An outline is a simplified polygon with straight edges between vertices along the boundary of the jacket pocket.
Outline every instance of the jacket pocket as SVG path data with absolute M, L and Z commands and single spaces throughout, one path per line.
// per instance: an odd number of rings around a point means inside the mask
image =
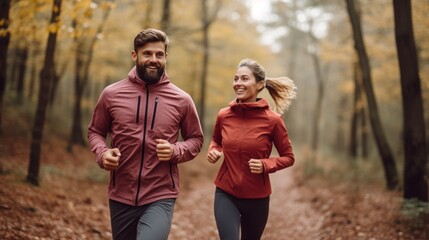
M 170 174 L 169 172 L 170 176 L 172 185 L 172 189 L 175 189 L 175 183 L 173 173 L 173 163 L 170 162 Z
M 139 122 L 140 110 L 141 96 L 138 96 L 137 102 L 136 117 L 136 123 L 138 124 Z
M 154 127 L 156 117 L 158 102 L 158 96 L 157 98 L 156 96 L 154 105 L 154 109 L 151 125 L 151 129 L 155 128 Z

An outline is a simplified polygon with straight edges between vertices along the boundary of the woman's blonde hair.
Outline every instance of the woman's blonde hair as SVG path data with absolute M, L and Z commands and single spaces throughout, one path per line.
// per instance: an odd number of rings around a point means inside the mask
M 271 78 L 267 78 L 265 70 L 257 61 L 247 58 L 240 61 L 237 68 L 244 67 L 248 67 L 254 75 L 257 82 L 265 81 L 264 84 L 264 88 L 268 88 L 267 89 L 270 95 L 273 99 L 276 105 L 275 109 L 278 113 L 282 114 L 286 112 L 291 104 L 292 99 L 296 98 L 296 90 L 297 88 L 292 80 L 286 77 Z M 263 91 L 262 87 L 259 91 Z

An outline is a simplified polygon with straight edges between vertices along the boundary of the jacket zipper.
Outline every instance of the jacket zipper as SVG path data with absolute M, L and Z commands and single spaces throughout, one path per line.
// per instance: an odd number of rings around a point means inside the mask
M 158 97 L 155 98 L 154 109 L 153 116 L 151 126 L 151 130 L 153 130 L 155 121 L 156 114 L 158 102 Z
M 135 200 L 135 204 L 137 207 L 138 203 L 138 198 L 140 190 L 141 183 L 142 167 L 143 169 L 144 156 L 145 150 L 146 134 L 147 116 L 148 112 L 149 94 L 149 89 L 147 84 L 146 86 L 146 104 L 144 121 L 143 138 L 142 148 L 141 159 L 138 177 L 138 183 L 136 196 Z

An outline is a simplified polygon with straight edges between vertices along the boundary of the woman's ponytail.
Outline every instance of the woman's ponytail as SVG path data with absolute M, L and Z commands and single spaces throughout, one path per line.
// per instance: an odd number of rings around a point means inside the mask
M 281 114 L 285 113 L 289 108 L 291 104 L 292 100 L 296 98 L 296 91 L 297 87 L 292 80 L 286 77 L 281 77 L 277 78 L 265 78 L 265 86 L 273 99 L 275 103 L 276 107 L 276 111 Z

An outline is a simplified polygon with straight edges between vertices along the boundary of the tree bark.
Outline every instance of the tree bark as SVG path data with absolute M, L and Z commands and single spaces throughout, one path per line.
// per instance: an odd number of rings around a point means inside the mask
M 11 0 L 0 0 L 0 32 L 5 33 L 0 35 L 0 136 L 2 133 L 3 101 L 7 78 L 6 79 L 7 61 L 7 54 L 10 38 L 10 33 L 8 29 L 9 25 L 9 13 Z
M 61 8 L 61 4 L 62 0 L 54 0 L 53 5 L 50 22 L 51 25 L 57 26 L 55 30 L 51 30 L 49 33 L 45 56 L 44 64 L 40 74 L 40 82 L 39 95 L 37 109 L 32 132 L 32 137 L 30 151 L 30 158 L 28 170 L 27 181 L 32 184 L 38 186 L 39 184 L 39 171 L 40 165 L 41 145 L 43 138 L 43 132 L 47 107 L 48 106 L 49 96 L 50 89 L 52 80 L 54 75 L 54 55 L 56 47 L 57 36 L 58 28 L 59 30 L 58 24 L 60 20 Z
M 404 189 L 403 198 L 408 199 L 416 198 L 421 201 L 428 202 L 427 170 L 427 160 L 425 128 L 422 94 L 419 72 L 417 54 L 413 31 L 411 4 L 410 0 L 393 0 L 395 25 L 395 35 L 400 71 L 403 108 L 403 131 L 405 156 L 404 173 Z
M 387 141 L 381 122 L 379 115 L 378 108 L 372 84 L 371 72 L 369 60 L 367 55 L 362 32 L 360 17 L 355 6 L 355 1 L 351 0 L 346 0 L 347 9 L 353 32 L 354 46 L 359 58 L 359 62 L 362 73 L 363 84 L 367 100 L 370 120 L 374 136 L 380 156 L 381 157 L 388 189 L 391 190 L 398 188 L 399 182 L 398 174 L 396 165 L 393 154 Z

